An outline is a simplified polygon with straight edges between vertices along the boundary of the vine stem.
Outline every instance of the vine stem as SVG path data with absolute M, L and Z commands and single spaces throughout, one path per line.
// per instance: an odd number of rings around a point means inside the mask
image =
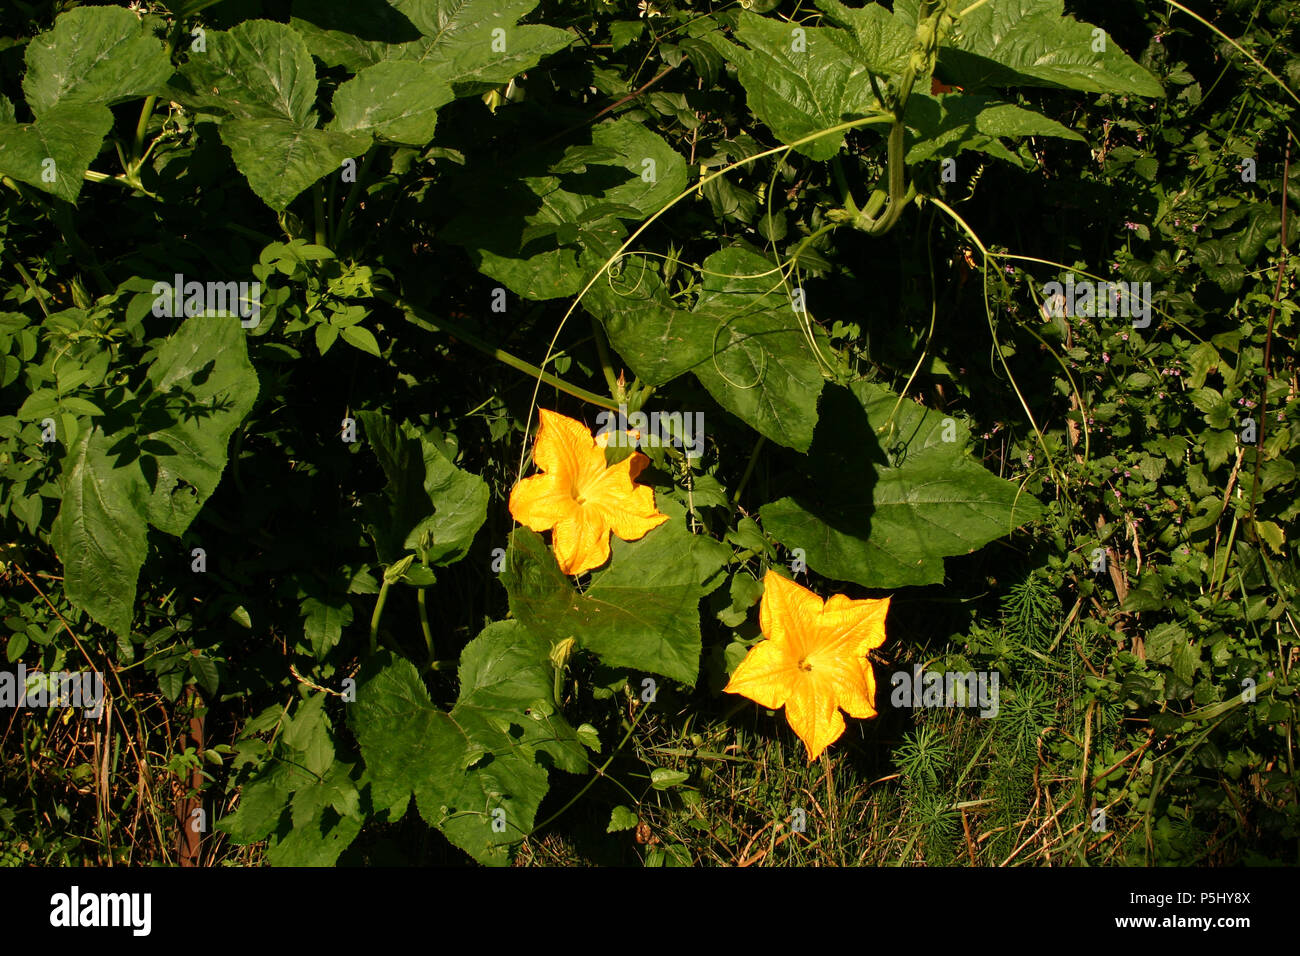
M 1186 14 L 1216 34 L 1249 60 L 1288 94 L 1296 103 L 1300 105 L 1300 97 L 1282 80 L 1274 73 L 1265 66 L 1263 62 L 1254 56 L 1244 48 L 1235 40 L 1206 19 L 1175 0 L 1164 0 L 1168 5 Z
M 375 297 L 406 313 L 408 320 L 421 327 L 426 327 L 448 334 L 508 366 L 529 375 L 579 399 L 610 410 L 617 410 L 617 405 L 610 399 L 569 383 L 511 354 L 493 346 L 467 330 L 407 302 L 401 298 L 382 290 L 376 290 Z
M 761 151 L 730 164 L 701 179 L 684 190 L 643 222 L 597 270 L 575 297 L 558 324 L 542 363 L 542 369 L 550 362 L 563 329 L 585 295 L 614 263 L 618 261 L 651 225 L 682 201 L 703 189 L 708 184 L 735 169 L 828 136 L 864 126 L 890 124 L 895 120 L 892 113 L 877 112 L 868 116 L 838 124 L 797 139 L 793 142 Z M 532 419 L 543 379 L 539 370 L 524 431 L 526 436 L 531 429 Z M 527 440 L 521 449 L 517 472 L 522 476 L 527 455 Z

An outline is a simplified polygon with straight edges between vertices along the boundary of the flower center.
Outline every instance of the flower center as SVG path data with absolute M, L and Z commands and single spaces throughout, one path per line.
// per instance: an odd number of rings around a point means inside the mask
M 804 671 L 811 672 L 813 668 L 811 664 L 808 662 L 806 657 L 799 659 L 797 667 Z

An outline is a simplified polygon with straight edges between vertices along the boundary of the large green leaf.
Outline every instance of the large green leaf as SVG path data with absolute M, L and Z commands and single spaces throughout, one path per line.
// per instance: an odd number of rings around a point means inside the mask
M 358 412 L 364 434 L 389 481 L 384 491 L 388 501 L 384 508 L 369 507 L 369 528 L 381 560 L 389 564 L 417 547 L 423 534 L 429 534 L 428 563 L 449 564 L 463 557 L 486 518 L 490 492 L 484 479 L 454 466 L 455 449 L 410 423 L 399 423 L 376 411 Z
M 372 143 L 371 131 L 317 130 L 314 107 L 317 91 L 315 65 L 303 39 L 293 28 L 272 21 L 252 20 L 240 23 L 228 31 L 211 31 L 207 38 L 207 53 L 193 53 L 180 72 L 180 85 L 172 94 L 190 109 L 227 116 L 220 128 L 221 137 L 254 193 L 278 213 L 284 210 L 293 199 L 323 176 L 339 168 L 345 159 L 364 153 Z M 345 105 L 354 92 L 345 93 Z M 360 118 L 353 107 L 350 116 Z
M 463 95 L 505 83 L 536 64 L 543 57 L 569 45 L 575 36 L 567 31 L 541 25 L 518 25 L 516 21 L 536 7 L 538 0 L 365 0 L 308 0 L 294 3 L 292 24 L 305 35 L 313 53 L 329 65 L 341 65 L 355 71 L 384 60 L 411 60 L 429 66 L 434 75 Z
M 1155 77 L 1127 56 L 1111 38 L 1090 25 L 1063 15 L 1063 0 L 989 0 L 962 18 L 954 33 L 949 35 L 940 50 L 939 71 L 947 81 L 972 91 L 978 87 L 1022 85 L 1063 87 L 1088 92 L 1162 96 L 1164 91 Z M 920 0 L 896 0 L 895 11 L 915 22 Z
M 728 59 L 737 65 L 750 110 L 784 143 L 789 144 L 821 130 L 867 115 L 880 107 L 872 91 L 870 67 L 851 52 L 850 35 L 832 27 L 806 27 L 742 11 L 736 35 L 744 47 L 726 40 L 716 33 L 705 37 Z M 844 140 L 843 132 L 815 139 L 798 147 L 798 151 L 816 160 L 827 160 L 837 153 Z
M 802 323 L 806 313 L 795 313 L 793 302 L 772 262 L 755 253 L 736 246 L 711 254 L 703 264 L 703 292 L 692 311 L 677 308 L 656 273 L 641 258 L 626 258 L 616 278 L 601 278 L 584 299 L 587 308 L 601 319 L 615 348 L 644 383 L 660 385 L 690 370 L 722 406 L 774 441 L 802 451 L 810 447 L 817 418 L 817 401 L 825 380 Z M 825 347 L 825 338 L 819 335 L 819 347 Z
M 829 19 L 848 28 L 850 32 L 840 31 L 827 31 L 827 36 L 837 45 L 846 49 L 873 73 L 881 77 L 897 77 L 905 71 L 915 40 L 915 16 L 910 19 L 877 3 L 869 3 L 861 8 L 850 8 L 835 0 L 816 0 L 816 6 L 828 15 Z
M 910 163 L 941 157 L 953 157 L 965 150 L 982 151 L 1020 166 L 1024 165 L 1020 158 L 1001 143 L 999 137 L 1050 136 L 1084 142 L 1083 136 L 1040 114 L 983 96 L 958 94 L 934 96 L 914 93 L 908 101 L 905 119 L 907 126 L 916 133 L 909 145 L 905 160 Z
M 332 105 L 335 117 L 329 128 L 345 132 L 368 132 L 389 142 L 423 146 L 433 138 L 438 109 L 455 98 L 451 88 L 427 64 L 399 61 L 379 63 L 361 70 L 355 77 L 341 85 L 334 95 Z
M 148 524 L 180 536 L 214 490 L 225 465 L 229 438 L 255 402 L 259 383 L 248 360 L 243 330 L 236 319 L 191 317 L 161 347 L 148 373 L 149 389 L 138 396 L 134 409 L 97 419 L 94 427 L 82 431 L 62 462 L 62 505 L 52 528 L 52 543 L 64 564 L 64 588 L 70 599 L 102 624 L 121 634 L 129 634 L 138 575 L 147 551 L 146 533 Z
M 466 247 L 481 272 L 528 299 L 546 299 L 577 294 L 588 277 L 578 257 L 584 248 L 592 249 L 601 261 L 619 246 L 627 233 L 619 220 L 646 218 L 664 207 L 687 186 L 686 162 L 663 139 L 633 119 L 622 119 L 596 125 L 590 132 L 591 142 L 550 155 L 522 154 L 509 166 L 467 173 L 457 191 L 470 198 L 491 194 L 495 215 L 485 218 L 476 204 L 452 219 L 440 234 L 443 239 Z
M 23 81 L 24 96 L 38 120 L 57 105 L 111 105 L 159 92 L 173 71 L 162 41 L 151 34 L 151 25 L 128 10 L 111 6 L 76 7 L 59 15 L 52 28 L 31 40 L 25 55 L 27 71 Z
M 546 767 L 552 765 L 576 774 L 586 767 L 586 757 L 576 734 L 556 708 L 548 643 L 513 621 L 491 624 L 461 652 L 460 693 L 450 713 L 434 706 L 413 664 L 384 652 L 363 667 L 355 704 L 350 707 L 350 721 L 366 762 L 375 808 L 401 809 L 414 794 L 422 816 L 481 863 L 508 863 L 508 847 L 533 829 L 537 809 L 549 786 Z
M 193 109 L 245 119 L 282 119 L 300 126 L 314 126 L 312 116 L 317 90 L 316 70 L 310 53 L 301 35 L 286 25 L 266 20 L 247 20 L 226 31 L 208 31 L 205 52 L 191 54 L 179 73 L 180 85 L 175 94 L 183 104 Z
M 281 212 L 301 193 L 323 176 L 339 169 L 344 159 L 364 154 L 372 140 L 366 135 L 302 127 L 281 119 L 258 119 L 254 120 L 228 120 L 221 125 L 221 138 L 231 151 L 236 166 L 244 175 L 254 193 L 276 212 Z
M 729 549 L 716 540 L 688 532 L 682 506 L 660 494 L 655 503 L 671 519 L 633 543 L 611 536 L 611 560 L 593 574 L 586 592 L 578 593 L 560 569 L 543 538 L 525 527 L 514 530 L 502 579 L 509 594 L 511 612 L 532 631 L 556 642 L 571 637 L 607 664 L 660 674 L 692 685 L 697 679 L 701 649 L 699 601 L 723 581 L 719 571 L 729 556 Z
M 35 123 L 23 124 L 0 121 L 0 172 L 74 203 L 84 182 L 84 174 L 98 153 L 104 137 L 112 126 L 113 115 L 106 107 L 94 105 L 59 105 L 48 109 Z
M 809 458 L 808 491 L 765 505 L 759 510 L 765 529 L 788 548 L 803 548 L 809 567 L 826 577 L 882 588 L 939 583 L 944 579 L 944 557 L 969 553 L 1042 514 L 1039 503 L 1012 482 L 997 478 L 968 455 L 969 433 L 957 420 L 926 410 L 878 386 L 859 381 L 849 389 L 828 388 L 819 427 Z

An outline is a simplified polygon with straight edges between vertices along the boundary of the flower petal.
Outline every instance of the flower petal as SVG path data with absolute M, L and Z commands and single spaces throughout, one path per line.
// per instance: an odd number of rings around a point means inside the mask
M 547 409 L 539 409 L 541 425 L 534 447 L 533 456 L 534 463 L 542 471 L 566 478 L 576 487 L 595 478 L 605 470 L 604 452 L 597 447 L 587 426 L 576 420 Z
M 803 673 L 798 669 L 796 660 L 790 658 L 783 644 L 768 639 L 752 647 L 736 669 L 724 691 L 744 696 L 767 708 L 776 709 L 784 706 L 795 682 Z
M 650 487 L 633 485 L 632 477 L 644 468 L 649 459 L 638 452 L 623 461 L 611 466 L 599 477 L 579 488 L 579 493 L 585 500 L 586 506 L 599 508 L 612 532 L 627 541 L 638 540 L 650 530 L 667 521 L 668 517 L 655 508 L 653 491 Z
M 813 634 L 823 606 L 823 601 L 814 593 L 768 568 L 764 578 L 764 593 L 760 609 L 760 628 L 768 638 L 786 644 L 795 661 L 804 657 L 808 650 L 807 638 Z
M 846 726 L 837 706 L 833 689 L 820 679 L 812 677 L 798 682 L 785 705 L 786 720 L 804 743 L 809 753 L 809 761 L 815 760 L 826 748 L 843 734 Z
M 561 569 L 565 574 L 578 575 L 604 564 L 610 556 L 608 539 L 609 527 L 600 509 L 588 506 L 576 506 L 570 516 L 555 525 L 553 535 L 553 549 Z
M 828 637 L 826 642 L 844 646 L 846 654 L 863 655 L 870 649 L 880 646 L 885 640 L 885 624 L 891 598 L 852 600 L 844 595 L 834 595 L 827 602 L 821 614 L 820 628 L 833 637 Z
M 564 476 L 555 474 L 538 474 L 519 482 L 512 491 L 509 500 L 509 510 L 514 519 L 537 532 L 547 531 L 560 522 L 569 519 L 579 507 L 572 494 L 570 481 Z

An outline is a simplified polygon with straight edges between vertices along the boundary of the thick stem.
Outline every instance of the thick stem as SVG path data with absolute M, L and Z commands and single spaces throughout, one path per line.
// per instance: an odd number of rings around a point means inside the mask
M 389 581 L 383 580 L 371 619 L 369 635 L 369 648 L 372 656 L 377 652 L 377 639 L 378 629 L 390 586 Z
M 326 246 L 327 235 L 326 231 L 327 227 L 324 194 L 321 184 L 317 182 L 312 187 L 314 218 L 314 240 L 317 245 Z
M 336 221 L 331 248 L 337 248 L 346 234 L 351 214 L 360 200 L 368 172 L 378 154 L 378 147 L 372 147 L 365 155 L 360 166 L 356 172 L 356 180 L 352 183 L 342 211 Z
M 625 397 L 625 388 L 619 382 L 614 370 L 606 333 L 601 323 L 592 315 L 590 319 L 595 343 L 600 364 L 612 398 L 617 402 L 623 401 Z
M 422 587 L 417 589 L 417 601 L 420 621 L 427 651 L 427 658 L 431 667 L 436 661 L 436 655 L 426 605 L 426 594 L 427 588 Z
M 733 496 L 732 502 L 733 508 L 738 505 L 742 494 L 755 469 L 760 453 L 766 442 L 766 436 L 760 436 L 753 449 L 745 470 Z

